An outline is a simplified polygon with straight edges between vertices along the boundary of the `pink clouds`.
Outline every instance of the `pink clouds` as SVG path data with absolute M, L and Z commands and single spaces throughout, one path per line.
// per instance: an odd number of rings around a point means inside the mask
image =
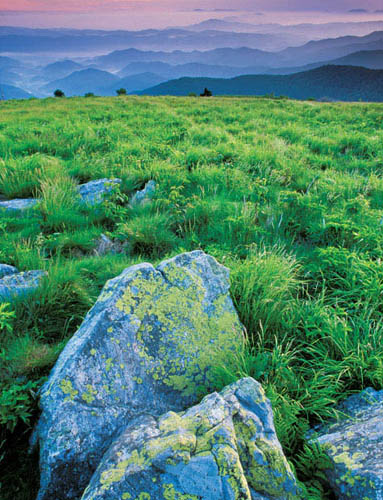
M 156 2 L 152 0 L 81 0 L 80 2 L 77 0 L 65 0 L 65 3 L 61 0 L 0 0 L 0 11 L 22 11 L 55 12 L 80 12 L 98 10 L 122 10 L 141 7 L 155 7 Z

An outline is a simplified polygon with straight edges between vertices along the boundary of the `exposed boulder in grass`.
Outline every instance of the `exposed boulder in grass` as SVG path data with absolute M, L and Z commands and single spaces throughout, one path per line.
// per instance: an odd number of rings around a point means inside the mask
M 156 185 L 155 181 L 151 180 L 150 181 L 146 183 L 145 187 L 141 190 L 136 192 L 132 198 L 130 202 L 130 206 L 133 207 L 140 206 L 145 204 L 149 202 L 153 197 L 155 193 L 156 189 Z
M 164 262 L 156 268 L 146 263 L 128 268 L 118 277 L 108 282 L 95 305 L 88 314 L 79 330 L 68 343 L 42 390 L 40 402 L 42 413 L 34 438 L 40 442 L 41 487 L 38 499 L 75 499 L 83 492 L 109 445 L 138 415 L 145 413 L 157 416 L 169 411 L 180 411 L 197 402 L 201 395 L 214 388 L 214 373 L 211 366 L 228 363 L 227 357 L 243 340 L 243 330 L 229 294 L 229 271 L 200 250 L 180 255 Z
M 40 200 L 32 198 L 28 198 L 30 199 L 16 199 L 5 201 L 1 201 L 0 204 L 0 210 L 3 209 L 10 212 L 19 212 L 27 210 L 35 207 Z
M 129 249 L 129 245 L 128 241 L 122 241 L 115 239 L 111 239 L 104 234 L 101 234 L 99 238 L 96 241 L 96 247 L 93 252 L 95 256 L 104 256 L 110 254 L 118 254 L 127 253 Z
M 225 500 L 244 499 L 291 500 L 300 498 L 296 480 L 284 455 L 275 432 L 272 409 L 260 384 L 250 378 L 245 378 L 225 388 L 220 394 L 214 393 L 204 398 L 202 402 L 182 413 L 169 412 L 157 419 L 146 415 L 139 418 L 116 439 L 104 456 L 82 498 L 86 500 L 151 499 L 160 500 L 178 499 L 199 500 Z
M 12 266 L 5 264 L 0 264 L 0 279 L 6 276 L 19 273 L 18 272 L 18 269 L 13 266 Z
M 345 415 L 340 420 L 317 429 L 316 437 L 333 464 L 333 468 L 326 471 L 326 475 L 336 495 L 339 500 L 381 500 L 383 496 L 383 391 L 378 392 L 372 389 L 366 390 L 346 400 L 338 409 Z
M 16 299 L 25 297 L 34 292 L 39 286 L 42 280 L 47 274 L 45 271 L 27 271 L 25 272 L 8 274 L 0 279 L 0 302 L 11 302 Z
M 82 185 L 78 186 L 78 190 L 83 202 L 88 205 L 92 206 L 97 205 L 103 202 L 105 198 L 113 189 L 117 185 L 121 184 L 121 179 L 108 179 L 104 179 L 94 180 Z

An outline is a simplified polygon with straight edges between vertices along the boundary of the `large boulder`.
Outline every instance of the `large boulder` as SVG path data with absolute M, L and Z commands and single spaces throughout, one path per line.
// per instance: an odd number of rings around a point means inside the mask
M 42 280 L 46 275 L 47 273 L 43 271 L 27 271 L 25 272 L 8 274 L 0 279 L 0 302 L 11 302 L 19 298 L 24 298 L 35 291 L 40 285 Z
M 214 393 L 204 398 L 202 402 L 182 413 L 169 412 L 159 418 L 141 416 L 115 440 L 103 458 L 81 500 L 151 499 L 156 500 L 182 499 L 193 500 L 253 500 L 257 499 L 272 500 L 291 500 L 300 498 L 296 481 L 276 436 L 271 406 L 259 384 L 251 378 L 245 378 L 224 389 L 220 394 Z
M 201 395 L 214 388 L 214 366 L 227 362 L 228 354 L 239 347 L 243 339 L 243 331 L 229 294 L 229 272 L 211 257 L 200 251 L 178 255 L 155 268 L 148 262 L 128 268 L 118 277 L 108 282 L 95 305 L 88 314 L 80 328 L 66 346 L 41 393 L 42 414 L 34 437 L 40 441 L 41 487 L 38 500 L 76 498 L 83 491 L 112 440 L 138 415 L 145 413 L 157 416 L 169 410 L 180 411 L 195 403 Z
M 17 267 L 16 269 L 15 267 L 5 264 L 0 264 L 0 279 L 6 276 L 18 273 Z
M 97 205 L 103 202 L 106 196 L 117 186 L 122 182 L 121 179 L 108 179 L 100 179 L 88 182 L 88 183 L 78 186 L 78 190 L 81 197 L 83 203 L 92 206 Z
M 381 500 L 383 496 L 383 391 L 377 392 L 372 389 L 368 389 L 359 394 L 352 396 L 339 407 L 342 416 L 337 421 L 317 429 L 316 438 L 331 461 L 333 466 L 326 473 L 329 481 L 339 500 Z
M 156 185 L 155 181 L 151 180 L 150 181 L 146 183 L 146 184 L 142 190 L 136 192 L 133 196 L 130 202 L 130 206 L 133 207 L 141 206 L 146 204 L 146 203 L 150 202 L 154 195 L 156 190 Z
M 7 211 L 10 212 L 21 212 L 35 207 L 39 201 L 38 199 L 30 198 L 28 199 L 15 199 L 7 201 L 1 201 L 0 204 L 0 210 L 2 209 Z

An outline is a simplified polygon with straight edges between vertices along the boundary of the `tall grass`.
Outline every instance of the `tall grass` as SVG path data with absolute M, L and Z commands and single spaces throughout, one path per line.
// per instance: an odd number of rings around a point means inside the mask
M 231 293 L 248 337 L 225 366 L 216 367 L 218 389 L 239 377 L 249 375 L 261 381 L 273 405 L 278 436 L 303 485 L 305 499 L 320 500 L 331 498 L 323 480 L 324 456 L 318 447 L 307 445 L 306 432 L 314 424 L 333 416 L 336 402 L 368 386 L 383 388 L 383 282 L 382 261 L 383 239 L 383 132 L 381 126 L 382 104 L 325 104 L 250 98 L 215 99 L 208 102 L 198 99 L 129 97 L 123 100 L 107 98 L 2 102 L 0 140 L 0 197 L 5 198 L 36 196 L 40 201 L 36 208 L 26 215 L 0 212 L 0 261 L 17 266 L 20 270 L 45 269 L 49 274 L 33 296 L 0 309 L 0 440 L 1 500 L 32 500 L 37 495 L 37 457 L 27 458 L 28 435 L 37 415 L 36 393 L 68 338 L 73 334 L 105 283 L 128 266 L 146 259 L 155 263 L 168 256 L 200 248 L 213 255 L 231 270 Z M 122 184 L 106 204 L 94 209 L 81 205 L 76 186 L 95 178 L 120 176 Z M 101 232 L 127 243 L 125 254 L 96 257 L 93 251 Z M 129 208 L 129 198 L 151 178 L 158 184 L 154 201 L 143 207 Z

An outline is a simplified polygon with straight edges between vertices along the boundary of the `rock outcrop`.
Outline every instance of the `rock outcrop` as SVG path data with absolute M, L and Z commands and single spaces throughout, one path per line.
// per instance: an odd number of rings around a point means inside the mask
M 300 498 L 295 478 L 284 456 L 275 432 L 272 409 L 260 385 L 251 378 L 245 378 L 223 390 L 220 394 L 214 393 L 204 398 L 202 402 L 182 413 L 169 412 L 157 419 L 150 416 L 141 416 L 115 440 L 103 458 L 81 500 L 151 499 L 156 500 L 184 499 L 191 500 L 291 500 Z
M 133 196 L 130 202 L 130 206 L 133 207 L 145 205 L 146 203 L 150 202 L 154 195 L 156 190 L 156 185 L 155 181 L 151 180 L 150 181 L 146 183 L 146 184 L 142 190 L 136 192 Z
M 0 302 L 11 302 L 19 298 L 23 298 L 32 293 L 38 288 L 42 280 L 46 275 L 47 273 L 43 271 L 27 271 L 25 272 L 8 274 L 0 279 Z
M 27 210 L 35 207 L 37 204 L 39 200 L 32 198 L 28 198 L 30 199 L 16 199 L 5 201 L 1 201 L 0 204 L 0 210 L 2 209 L 11 212 L 18 212 Z
M 326 472 L 329 481 L 339 500 L 381 500 L 383 496 L 383 391 L 377 392 L 370 388 L 361 393 L 351 397 L 338 408 L 344 416 L 337 421 L 317 430 L 316 437 L 333 464 L 333 468 Z
M 6 276 L 18 273 L 18 269 L 12 266 L 5 264 L 0 264 L 0 279 Z
M 80 328 L 66 346 L 41 393 L 42 414 L 34 437 L 40 444 L 41 487 L 38 500 L 75 499 L 83 492 L 109 445 L 138 415 L 145 413 L 158 416 L 168 411 L 180 411 L 196 403 L 201 396 L 214 388 L 214 366 L 228 363 L 228 354 L 238 347 L 243 340 L 243 330 L 229 294 L 229 272 L 211 257 L 199 251 L 178 255 L 155 268 L 146 263 L 128 268 L 118 277 L 108 282 L 95 305 L 88 314 Z
M 78 186 L 78 190 L 81 197 L 83 203 L 92 206 L 97 205 L 103 202 L 105 198 L 105 196 L 111 192 L 115 186 L 117 186 L 122 182 L 121 179 L 108 179 L 100 179 L 88 182 L 88 183 Z

